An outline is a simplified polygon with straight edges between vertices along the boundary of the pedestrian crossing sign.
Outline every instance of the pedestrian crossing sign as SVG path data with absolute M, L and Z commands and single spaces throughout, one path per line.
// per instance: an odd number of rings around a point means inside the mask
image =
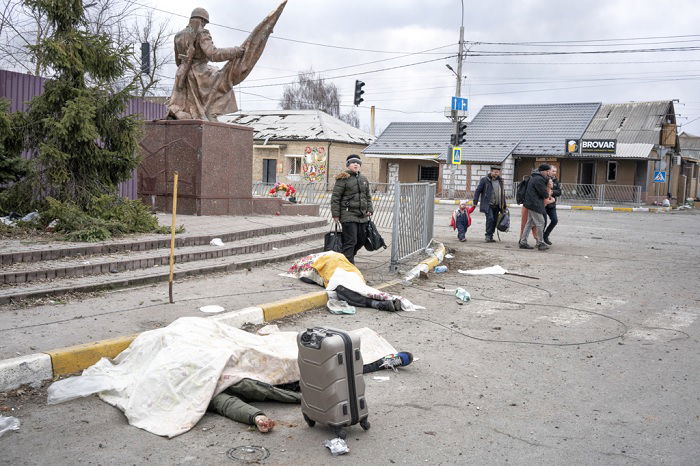
M 461 147 L 453 147 L 452 150 L 452 158 L 451 163 L 454 164 L 461 164 Z
M 653 181 L 656 183 L 662 183 L 666 182 L 666 172 L 664 171 L 655 171 Z

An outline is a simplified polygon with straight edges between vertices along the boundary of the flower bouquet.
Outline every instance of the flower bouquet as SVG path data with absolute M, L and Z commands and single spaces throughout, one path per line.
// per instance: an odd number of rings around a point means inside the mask
M 290 201 L 295 202 L 296 198 L 295 196 L 297 191 L 291 184 L 279 183 L 278 181 L 270 190 L 268 193 L 270 195 L 275 195 L 287 197 Z

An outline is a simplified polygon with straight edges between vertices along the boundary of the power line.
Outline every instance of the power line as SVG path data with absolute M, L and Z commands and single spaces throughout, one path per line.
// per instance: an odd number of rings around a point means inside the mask
M 588 55 L 611 54 L 645 53 L 680 52 L 688 52 L 699 51 L 700 47 L 695 46 L 691 47 L 663 47 L 657 48 L 635 49 L 605 50 L 577 51 L 487 51 L 467 51 L 465 56 L 536 56 L 569 55 Z
M 467 43 L 475 43 L 505 45 L 534 45 L 545 44 L 543 45 L 552 44 L 570 44 L 592 42 L 605 42 L 622 41 L 645 40 L 668 39 L 680 38 L 699 37 L 700 39 L 700 34 L 689 34 L 685 35 L 657 36 L 626 38 L 589 39 L 577 40 L 540 41 L 505 42 L 471 42 L 467 41 Z
M 418 52 L 396 51 L 391 51 L 341 46 L 294 39 L 275 35 L 271 35 L 270 38 L 273 39 L 290 42 L 316 46 L 327 48 L 376 53 L 395 54 L 413 54 L 417 53 L 432 54 L 438 54 L 438 52 Z M 142 4 L 137 2 L 133 2 L 134 4 L 157 11 L 175 16 L 184 18 L 190 20 L 189 16 L 150 6 Z M 227 29 L 250 34 L 252 31 L 213 22 L 209 22 L 208 25 L 216 26 Z

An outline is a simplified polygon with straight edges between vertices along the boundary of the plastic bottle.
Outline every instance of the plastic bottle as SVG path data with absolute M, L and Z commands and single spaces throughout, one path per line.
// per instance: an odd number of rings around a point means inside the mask
M 469 292 L 464 289 L 460 287 L 455 290 L 455 296 L 460 300 L 466 302 L 470 301 L 471 298 Z
M 438 265 L 440 266 L 436 266 L 434 270 L 435 273 L 444 273 L 448 271 L 448 267 L 444 265 Z

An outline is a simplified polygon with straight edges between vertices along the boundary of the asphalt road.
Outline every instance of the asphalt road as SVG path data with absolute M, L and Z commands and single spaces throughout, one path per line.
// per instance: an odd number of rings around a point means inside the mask
M 418 360 L 397 372 L 365 375 L 372 427 L 366 433 L 356 425 L 348 430 L 349 455 L 333 458 L 321 443 L 333 435 L 324 427 L 307 428 L 296 406 L 268 403 L 259 406 L 280 423 L 271 434 L 261 434 L 221 417 L 207 414 L 193 430 L 170 441 L 129 426 L 121 412 L 93 397 L 47 407 L 42 390 L 0 398 L 0 407 L 21 418 L 21 430 L 0 437 L 0 464 L 234 464 L 226 455 L 231 448 L 249 445 L 265 446 L 270 455 L 261 464 L 603 464 L 696 465 L 700 456 L 700 343 L 698 273 L 700 212 L 658 214 L 561 211 L 551 250 L 545 252 L 518 250 L 515 233 L 507 233 L 501 243 L 483 244 L 483 216 L 477 213 L 466 243 L 459 243 L 447 225 L 451 207 L 437 206 L 435 236 L 455 251 L 447 272 L 394 289 L 427 309 L 411 313 L 390 314 L 361 308 L 355 316 L 336 316 L 319 309 L 280 321 L 282 330 L 299 330 L 316 324 L 351 329 L 367 325 L 386 337 L 397 349 L 412 351 Z M 511 276 L 466 276 L 456 271 L 497 264 L 512 272 L 540 279 Z M 451 294 L 458 285 L 470 291 L 473 300 L 460 306 Z M 389 381 L 375 380 L 374 376 L 389 376 Z

